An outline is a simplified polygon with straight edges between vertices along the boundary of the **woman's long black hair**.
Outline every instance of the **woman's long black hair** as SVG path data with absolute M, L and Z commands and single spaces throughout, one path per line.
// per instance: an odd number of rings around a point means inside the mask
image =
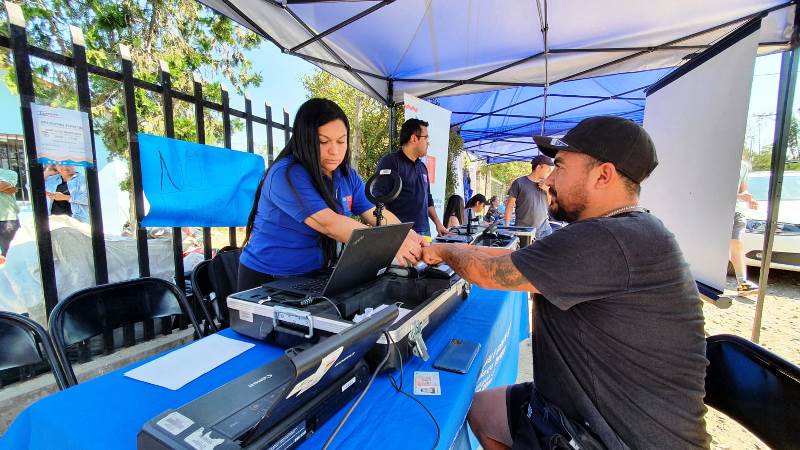
M 309 175 L 315 188 L 321 195 L 329 208 L 338 213 L 343 212 L 333 189 L 332 179 L 325 177 L 321 170 L 320 159 L 320 146 L 318 134 L 319 127 L 336 120 L 340 120 L 344 122 L 347 132 L 347 139 L 349 144 L 349 122 L 343 110 L 333 101 L 320 98 L 312 98 L 301 105 L 296 114 L 289 141 L 277 157 L 275 162 L 292 155 L 296 162 L 288 167 L 286 174 L 286 181 L 292 190 L 299 205 L 304 206 L 302 200 L 296 191 L 292 182 L 292 171 L 296 169 L 297 164 L 301 165 Z M 271 167 L 265 173 L 258 186 L 246 229 L 245 245 L 249 240 L 257 212 L 263 185 Z M 323 250 L 326 267 L 332 262 L 336 255 L 336 244 L 335 240 L 325 235 L 320 235 L 320 244 Z M 351 152 L 348 144 L 344 159 L 337 169 L 345 176 L 349 176 Z
M 450 217 L 451 216 L 456 216 L 460 224 L 465 224 L 464 214 L 465 210 L 464 201 L 460 195 L 454 194 L 449 197 L 446 205 L 443 217 L 443 223 L 446 228 Z

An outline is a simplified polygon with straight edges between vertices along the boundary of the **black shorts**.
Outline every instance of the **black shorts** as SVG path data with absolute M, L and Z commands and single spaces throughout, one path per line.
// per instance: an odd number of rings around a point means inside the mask
M 528 416 L 528 408 L 534 387 L 532 382 L 526 382 L 509 386 L 506 391 L 507 419 L 511 436 L 513 441 L 513 449 L 517 448 L 538 449 L 542 448 L 535 430 L 530 424 Z
M 507 420 L 513 443 L 512 449 L 574 449 L 570 442 L 577 442 L 576 447 L 587 449 L 604 449 L 603 444 L 591 432 L 564 415 L 560 409 L 546 401 L 536 391 L 533 383 L 529 382 L 509 386 L 506 391 Z

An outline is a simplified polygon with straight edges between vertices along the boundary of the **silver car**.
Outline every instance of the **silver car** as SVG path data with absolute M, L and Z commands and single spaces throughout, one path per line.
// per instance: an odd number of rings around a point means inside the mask
M 778 226 L 773 245 L 772 261 L 769 268 L 796 271 L 800 271 L 800 171 L 786 171 L 784 175 L 782 193 L 780 204 Z M 750 173 L 748 180 L 748 190 L 759 203 L 758 209 L 745 211 L 747 219 L 746 228 L 742 241 L 746 264 L 750 266 L 760 267 L 766 226 L 770 172 L 762 171 Z

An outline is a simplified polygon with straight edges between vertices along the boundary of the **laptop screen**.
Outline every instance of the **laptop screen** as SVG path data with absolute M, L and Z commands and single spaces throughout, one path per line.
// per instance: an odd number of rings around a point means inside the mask
M 395 224 L 354 230 L 337 263 L 333 273 L 322 295 L 332 296 L 377 278 L 389 266 L 413 225 L 412 223 Z

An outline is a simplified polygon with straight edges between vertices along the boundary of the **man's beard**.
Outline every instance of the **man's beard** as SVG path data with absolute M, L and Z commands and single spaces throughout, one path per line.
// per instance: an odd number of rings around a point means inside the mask
M 568 208 L 559 201 L 558 195 L 554 187 L 552 185 L 550 188 L 551 197 L 551 201 L 548 207 L 549 212 L 553 219 L 570 223 L 578 220 L 585 207 L 585 196 L 578 196 L 579 206 L 572 208 Z

